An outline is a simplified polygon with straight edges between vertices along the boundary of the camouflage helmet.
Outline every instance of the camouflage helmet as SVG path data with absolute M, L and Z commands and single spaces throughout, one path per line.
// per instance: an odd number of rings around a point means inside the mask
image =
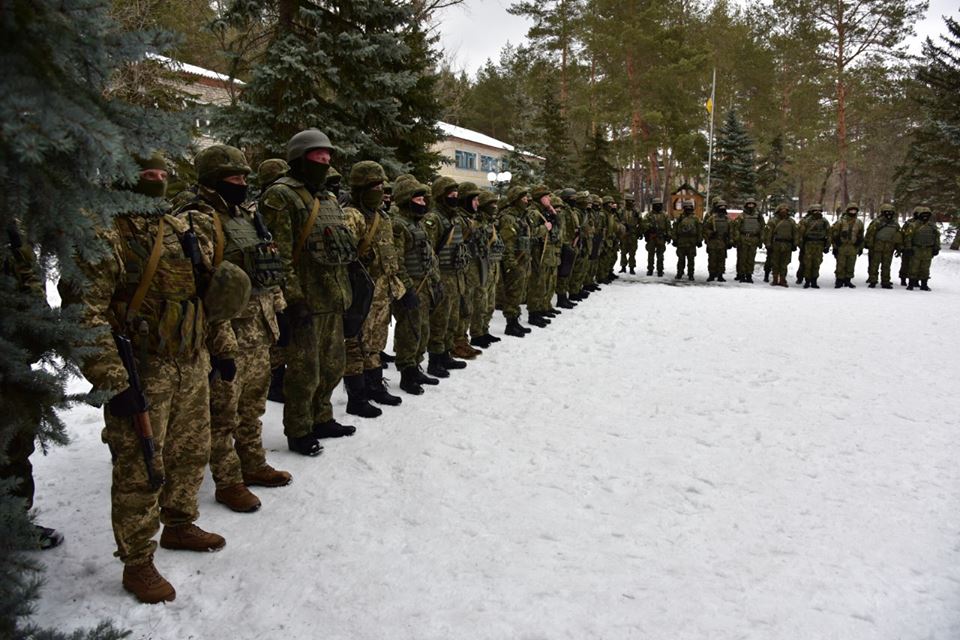
M 914 216 L 918 217 L 922 215 L 932 215 L 932 211 L 930 207 L 924 206 L 918 206 L 914 208 L 913 213 Z
M 396 189 L 401 181 L 409 180 L 415 182 L 419 182 L 413 174 L 405 173 L 398 176 L 394 179 L 393 184 L 394 189 Z
M 428 195 L 430 191 L 430 187 L 417 181 L 411 177 L 403 180 L 398 179 L 395 183 L 393 197 L 398 206 L 404 206 L 410 203 L 414 197 Z
M 719 199 L 714 200 L 712 207 L 716 209 L 723 208 L 725 209 L 727 206 L 727 204 L 724 199 L 717 198 Z
M 433 199 L 439 201 L 446 197 L 450 192 L 458 189 L 458 183 L 454 178 L 446 176 L 442 176 L 433 181 L 431 189 Z
M 602 199 L 602 203 L 605 205 L 616 204 L 616 200 L 611 196 L 604 196 Z
M 498 196 L 494 193 L 490 191 L 482 191 L 479 195 L 479 205 L 480 209 L 488 208 L 492 210 L 491 205 L 496 206 L 498 201 Z
M 881 214 L 885 212 L 895 213 L 895 206 L 891 203 L 884 203 L 880 206 L 879 210 Z
M 330 166 L 327 171 L 325 178 L 325 186 L 335 185 L 339 185 L 342 180 L 342 175 L 332 166 Z
M 561 206 L 563 202 L 559 195 L 553 193 L 549 194 L 550 200 L 550 204 L 555 208 Z
M 513 185 L 507 190 L 505 202 L 508 206 L 513 204 L 529 193 L 528 189 L 526 187 L 519 185 Z
M 596 194 L 591 193 L 590 196 L 590 200 L 592 204 L 596 207 L 602 205 L 602 200 L 600 196 Z
M 844 209 L 844 213 L 848 213 L 852 211 L 859 212 L 860 210 L 860 206 L 854 203 L 849 203 Z
M 566 201 L 573 199 L 578 195 L 575 189 L 567 187 L 560 190 L 559 194 L 560 198 Z
M 779 203 L 775 209 L 775 213 L 789 213 L 790 209 L 786 203 Z
M 134 158 L 141 171 L 148 170 L 160 170 L 167 171 L 167 166 L 166 161 L 163 155 L 160 152 L 156 151 L 148 156 L 142 156 L 136 155 Z
M 194 163 L 198 179 L 201 184 L 211 187 L 224 178 L 233 175 L 248 175 L 251 170 L 242 151 L 232 146 L 217 144 L 202 150 L 195 156 Z
M 263 161 L 259 166 L 257 172 L 258 185 L 263 189 L 288 173 L 290 167 L 288 163 L 282 159 L 278 158 L 272 158 Z
M 663 201 L 662 198 L 658 197 L 654 197 L 652 200 L 651 204 L 656 205 L 663 205 Z
M 457 188 L 458 194 L 461 199 L 467 198 L 471 198 L 480 194 L 481 190 L 477 184 L 469 181 L 459 183 Z
M 291 137 L 286 146 L 286 158 L 288 162 L 304 157 L 307 152 L 313 149 L 322 148 L 333 151 L 334 148 L 329 138 L 326 134 L 315 128 L 311 128 L 300 132 Z
M 807 211 L 810 212 L 818 212 L 822 213 L 823 209 L 823 205 L 819 203 L 815 203 L 810 205 L 809 204 Z
M 758 205 L 757 200 L 753 197 L 749 197 L 745 199 L 744 204 L 745 208 L 748 205 L 752 205 L 755 207 Z
M 550 194 L 549 188 L 544 184 L 540 184 L 531 189 L 530 194 L 532 198 L 538 201 L 544 196 Z
M 575 193 L 574 200 L 575 204 L 579 207 L 587 207 L 590 203 L 590 196 L 589 192 L 585 191 L 580 191 Z
M 218 265 L 212 275 L 204 297 L 204 305 L 207 322 L 219 322 L 229 320 L 238 315 L 247 305 L 251 292 L 251 282 L 246 273 L 239 267 L 231 262 L 225 260 Z
M 379 163 L 367 160 L 355 163 L 351 168 L 348 180 L 350 188 L 359 188 L 368 187 L 386 182 L 387 177 L 383 168 Z
M 637 200 L 632 192 L 627 192 L 624 196 L 625 203 L 626 202 L 634 202 Z

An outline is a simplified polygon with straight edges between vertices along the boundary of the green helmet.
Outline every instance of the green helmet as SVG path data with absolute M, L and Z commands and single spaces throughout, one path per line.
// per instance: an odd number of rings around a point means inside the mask
M 459 183 L 457 189 L 460 199 L 471 198 L 480 194 L 481 190 L 478 185 L 472 182 L 467 181 Z
M 663 201 L 662 198 L 658 197 L 654 197 L 651 202 L 652 205 L 663 205 Z
M 167 166 L 165 158 L 161 153 L 157 151 L 146 157 L 136 155 L 134 158 L 138 165 L 141 171 L 154 169 L 167 171 Z
M 845 213 L 850 213 L 851 211 L 855 212 L 859 212 L 861 208 L 857 205 L 851 203 L 846 206 L 844 210 Z
M 550 194 L 549 188 L 544 184 L 539 184 L 532 189 L 530 193 L 532 198 L 538 201 L 544 196 Z
M 249 277 L 241 268 L 229 261 L 223 261 L 214 271 L 204 297 L 204 304 L 207 322 L 219 322 L 229 320 L 237 316 L 247 305 L 251 292 L 251 283 Z
M 326 173 L 325 182 L 325 186 L 330 187 L 331 185 L 335 185 L 339 186 L 342 180 L 342 176 L 334 167 L 330 166 Z
M 479 205 L 481 209 L 485 208 L 490 207 L 491 204 L 496 205 L 498 201 L 498 196 L 494 192 L 488 191 L 482 191 L 479 196 Z
M 602 200 L 599 195 L 591 193 L 590 196 L 590 200 L 594 207 L 598 207 L 602 205 Z
M 316 129 L 307 129 L 298 133 L 291 137 L 286 146 L 286 158 L 288 162 L 304 157 L 305 154 L 312 149 L 323 148 L 333 151 L 334 147 L 326 134 Z
M 891 203 L 885 203 L 880 206 L 880 213 L 882 214 L 886 212 L 893 213 L 896 211 L 894 205 Z
M 579 207 L 583 208 L 587 207 L 590 203 L 590 199 L 589 192 L 585 191 L 580 191 L 575 193 L 574 200 L 575 204 Z
M 441 176 L 432 183 L 432 198 L 438 202 L 443 200 L 450 192 L 458 189 L 458 183 L 454 178 L 446 176 Z
M 421 196 L 427 196 L 431 189 L 426 185 L 420 183 L 412 177 L 403 180 L 399 179 L 395 181 L 393 197 L 398 206 L 405 206 L 411 202 L 414 197 Z
M 784 203 L 779 203 L 775 209 L 775 213 L 789 213 L 789 209 L 788 205 Z
M 925 214 L 927 215 L 931 215 L 932 211 L 930 207 L 924 206 L 918 206 L 914 208 L 913 213 L 914 216 L 918 217 Z
M 348 179 L 350 188 L 360 188 L 367 187 L 386 182 L 387 177 L 383 168 L 379 163 L 372 161 L 361 161 L 354 164 L 351 168 Z
M 202 150 L 196 156 L 194 162 L 199 182 L 204 186 L 212 187 L 219 181 L 228 176 L 235 175 L 248 175 L 251 170 L 242 151 L 232 146 L 216 144 Z
M 815 203 L 808 206 L 808 212 L 818 212 L 822 213 L 823 209 L 823 205 L 819 203 Z
M 624 198 L 625 202 L 634 202 L 637 200 L 632 192 L 629 192 L 625 194 Z
M 726 209 L 727 203 L 722 199 L 717 198 L 713 203 L 713 208 L 716 209 Z
M 604 196 L 602 199 L 602 203 L 605 205 L 615 204 L 616 202 L 614 198 L 610 196 Z
M 570 187 L 561 189 L 558 195 L 565 201 L 570 200 L 575 198 L 577 194 L 576 190 Z
M 508 206 L 513 204 L 529 193 L 527 188 L 519 185 L 514 185 L 507 190 L 506 197 L 506 203 Z
M 757 202 L 755 198 L 751 197 L 748 197 L 744 202 L 744 206 L 751 205 L 755 207 L 757 206 Z
M 288 163 L 282 159 L 278 158 L 273 158 L 263 161 L 259 166 L 257 172 L 258 184 L 262 190 L 280 178 L 286 175 L 290 168 Z

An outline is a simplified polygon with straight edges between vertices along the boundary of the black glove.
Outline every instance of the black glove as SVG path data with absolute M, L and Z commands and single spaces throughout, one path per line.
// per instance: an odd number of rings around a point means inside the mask
M 836 248 L 834 248 L 832 253 L 834 257 L 838 257 L 838 249 Z
M 935 246 L 932 250 L 932 254 L 933 256 L 937 256 L 940 252 L 940 248 L 939 246 Z
M 130 417 L 136 414 L 146 411 L 148 407 L 146 400 L 142 394 L 136 392 L 132 387 L 129 387 L 112 397 L 108 402 L 108 408 L 112 416 L 120 418 Z
M 276 320 L 278 327 L 279 333 L 277 341 L 277 346 L 281 347 L 285 347 L 289 345 L 291 335 L 290 334 L 290 321 L 285 311 L 276 313 Z
M 398 302 L 401 307 L 406 310 L 412 310 L 418 308 L 419 304 L 419 299 L 416 293 L 413 289 L 407 289 Z
M 235 360 L 232 358 L 220 358 L 215 356 L 211 356 L 211 377 L 216 377 L 217 373 L 224 382 L 231 382 L 235 379 L 237 371 Z
M 863 252 L 863 248 L 859 248 L 857 254 L 858 256 L 862 256 Z
M 700 248 L 703 246 L 703 242 L 701 241 L 697 243 L 697 247 Z
M 825 246 L 823 250 L 823 253 L 826 254 L 830 253 L 830 248 L 829 246 Z

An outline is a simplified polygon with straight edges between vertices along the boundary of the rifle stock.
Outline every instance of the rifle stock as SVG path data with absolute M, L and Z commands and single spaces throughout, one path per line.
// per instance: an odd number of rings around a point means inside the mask
M 159 489 L 163 484 L 165 480 L 163 476 L 157 473 L 154 467 L 154 459 L 156 447 L 146 401 L 134 356 L 132 344 L 128 336 L 114 333 L 114 338 L 121 361 L 127 373 L 129 385 L 140 399 L 142 410 L 132 416 L 132 423 L 140 442 L 149 483 L 154 490 Z

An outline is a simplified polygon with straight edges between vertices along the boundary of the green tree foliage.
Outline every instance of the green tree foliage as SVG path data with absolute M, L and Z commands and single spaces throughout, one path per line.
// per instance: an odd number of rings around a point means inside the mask
M 544 159 L 543 172 L 544 182 L 551 188 L 558 188 L 572 185 L 575 180 L 574 170 L 571 161 L 571 152 L 572 146 L 567 133 L 567 122 L 560 108 L 560 104 L 552 91 L 546 91 L 540 103 L 536 124 L 543 137 L 543 143 L 542 147 Z
M 109 15 L 107 3 L 84 0 L 10 0 L 0 11 L 0 64 L 4 70 L 0 84 L 0 114 L 5 128 L 0 143 L 0 227 L 19 230 L 24 244 L 36 250 L 41 279 L 58 272 L 76 282 L 84 282 L 74 257 L 94 259 L 106 251 L 97 234 L 117 213 L 147 206 L 149 199 L 111 187 L 135 181 L 138 170 L 134 157 L 160 149 L 177 154 L 186 148 L 190 130 L 182 115 L 127 101 L 109 91 L 114 78 L 128 65 L 139 62 L 148 50 L 160 50 L 173 43 L 161 32 L 121 31 Z M 43 291 L 24 292 L 7 273 L 0 278 L 0 384 L 0 414 L 0 457 L 15 432 L 35 433 L 43 445 L 66 442 L 64 426 L 56 414 L 78 399 L 66 393 L 66 380 L 77 371 L 70 364 L 84 353 L 82 345 L 91 337 L 72 314 L 47 307 Z M 39 591 L 38 562 L 19 554 L 17 548 L 33 535 L 21 501 L 11 498 L 9 482 L 0 491 L 0 637 L 33 638 L 64 638 L 60 633 L 42 631 L 26 620 Z M 70 637 L 115 638 L 123 635 L 106 625 L 90 632 L 78 632 Z
M 756 173 L 756 184 L 760 194 L 764 194 L 769 197 L 771 202 L 777 203 L 791 201 L 794 192 L 787 171 L 790 161 L 787 157 L 783 135 L 776 135 L 771 142 L 768 151 L 759 161 Z
M 609 161 L 609 143 L 606 137 L 603 127 L 597 127 L 583 152 L 580 175 L 580 187 L 589 190 L 594 193 L 605 195 L 611 194 L 614 190 L 614 176 L 616 169 Z
M 728 203 L 741 203 L 743 199 L 756 193 L 757 177 L 755 162 L 754 144 L 744 125 L 738 116 L 736 109 L 729 109 L 715 141 L 711 184 L 711 195 L 725 199 Z
M 580 0 L 554 0 L 543 2 L 532 2 L 528 0 L 513 3 L 508 10 L 511 14 L 524 16 L 534 21 L 527 34 L 531 48 L 540 53 L 542 57 L 555 65 L 559 70 L 560 82 L 559 93 L 560 111 L 564 112 L 567 106 L 571 79 L 571 66 L 575 64 L 576 51 L 584 3 Z

